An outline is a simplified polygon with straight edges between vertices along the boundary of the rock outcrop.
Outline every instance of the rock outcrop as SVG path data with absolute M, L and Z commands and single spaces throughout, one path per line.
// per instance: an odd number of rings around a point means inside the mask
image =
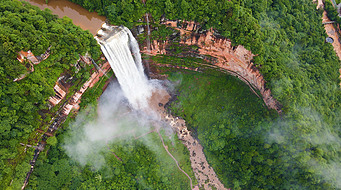
M 327 36 L 333 39 L 332 45 L 337 56 L 338 56 L 339 60 L 341 60 L 341 42 L 340 38 L 338 34 L 340 30 L 338 24 L 336 28 L 335 29 L 333 22 L 328 18 L 327 13 L 324 9 L 322 19 L 322 23 L 324 26 Z M 320 8 L 324 8 L 324 6 L 323 2 L 319 0 L 318 2 L 317 9 Z M 341 77 L 341 67 L 339 70 L 340 74 L 340 79 Z M 341 87 L 341 82 L 340 85 Z
M 276 99 L 272 97 L 270 89 L 266 88 L 264 78 L 252 62 L 253 57 L 255 56 L 252 52 L 246 49 L 242 45 L 233 46 L 230 40 L 219 36 L 214 33 L 213 29 L 199 33 L 197 32 L 200 28 L 199 23 L 189 22 L 185 22 L 181 26 L 175 21 L 167 21 L 163 23 L 180 31 L 180 44 L 190 46 L 197 46 L 198 48 L 196 54 L 204 55 L 201 57 L 214 64 L 214 67 L 218 67 L 222 70 L 230 71 L 232 73 L 250 86 L 257 95 L 257 91 L 261 94 L 262 98 L 269 109 L 275 109 L 280 115 L 282 111 L 280 103 Z M 161 42 L 154 40 L 149 50 L 146 47 L 142 52 L 149 55 L 166 54 L 171 54 L 167 50 L 171 42 L 167 41 Z

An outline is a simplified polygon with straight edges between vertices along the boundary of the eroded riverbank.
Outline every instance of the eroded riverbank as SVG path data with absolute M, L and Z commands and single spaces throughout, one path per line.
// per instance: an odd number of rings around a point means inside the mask
M 179 32 L 180 36 L 179 45 L 189 46 L 187 47 L 195 46 L 199 49 L 186 52 L 181 52 L 181 55 L 170 51 L 172 43 L 172 40 L 159 41 L 155 40 L 150 44 L 151 46 L 149 51 L 148 47 L 144 47 L 143 53 L 154 56 L 161 54 L 162 55 L 168 55 L 184 57 L 188 54 L 196 55 L 198 57 L 200 56 L 209 63 L 213 63 L 213 67 L 217 67 L 221 70 L 225 70 L 240 79 L 247 84 L 254 93 L 258 96 L 257 91 L 260 93 L 261 97 L 268 108 L 276 110 L 280 115 L 282 112 L 282 105 L 273 97 L 270 89 L 266 87 L 266 82 L 263 76 L 251 61 L 255 55 L 250 51 L 240 45 L 236 46 L 232 46 L 232 42 L 228 39 L 216 35 L 213 29 L 204 32 L 200 34 L 196 32 L 201 24 L 193 22 L 184 22 L 180 28 L 178 25 L 178 21 L 165 21 L 163 24 L 173 28 Z
M 89 30 L 94 36 L 100 28 L 103 23 L 105 22 L 106 18 L 103 16 L 98 15 L 96 12 L 90 12 L 82 7 L 83 6 L 78 5 L 67 0 L 49 0 L 47 5 L 45 1 L 46 0 L 24 0 L 26 1 L 33 5 L 38 7 L 42 10 L 46 8 L 50 9 L 53 13 L 57 15 L 61 18 L 65 16 L 69 17 L 73 22 L 75 25 L 79 26 L 84 30 Z

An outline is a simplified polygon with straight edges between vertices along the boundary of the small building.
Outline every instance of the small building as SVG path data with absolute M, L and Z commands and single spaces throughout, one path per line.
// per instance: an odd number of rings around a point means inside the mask
M 26 75 L 32 72 L 34 72 L 34 64 L 38 64 L 42 61 L 48 58 L 50 54 L 50 50 L 51 46 L 45 51 L 46 52 L 40 55 L 41 56 L 36 56 L 29 50 L 26 52 L 22 50 L 19 53 L 18 51 L 17 59 L 20 63 L 24 64 L 28 71 L 28 72 L 20 76 L 13 80 L 15 82 L 21 80 L 26 77 Z M 26 58 L 29 62 L 29 64 L 25 63 Z
M 25 58 L 30 61 L 30 62 L 34 64 L 38 64 L 42 61 L 48 58 L 50 54 L 50 51 L 51 45 L 44 53 L 39 56 L 35 56 L 31 51 L 32 50 L 29 50 L 26 52 L 22 50 L 19 52 L 18 53 L 17 60 L 22 63 L 25 61 Z
M 137 33 L 137 35 L 144 33 L 144 27 L 141 25 L 140 25 L 136 27 Z
M 22 63 L 23 63 L 25 59 L 26 58 L 34 64 L 38 64 L 40 61 L 35 57 L 33 53 L 29 50 L 26 52 L 22 50 L 18 53 L 17 60 Z
M 66 96 L 66 92 L 60 88 L 60 87 L 57 83 L 54 87 L 54 90 L 56 94 L 55 95 L 55 96 L 49 98 L 50 103 L 54 106 L 56 105 Z

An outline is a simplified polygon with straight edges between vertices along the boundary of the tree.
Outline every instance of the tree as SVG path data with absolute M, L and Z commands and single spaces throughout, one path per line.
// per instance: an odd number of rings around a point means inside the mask
M 55 146 L 58 142 L 57 138 L 54 136 L 50 137 L 46 140 L 46 142 L 47 144 L 53 146 Z

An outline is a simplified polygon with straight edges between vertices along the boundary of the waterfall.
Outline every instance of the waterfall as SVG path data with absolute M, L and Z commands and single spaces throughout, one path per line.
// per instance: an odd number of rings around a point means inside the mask
M 108 75 L 101 69 L 102 68 L 98 66 L 95 61 L 91 58 L 90 58 L 93 65 L 95 66 L 96 70 L 102 72 L 104 76 L 105 76 L 109 79 Z
M 150 36 L 151 32 L 150 31 L 149 20 L 148 13 L 146 13 L 145 16 L 147 24 L 147 37 L 146 41 L 147 45 L 147 53 L 151 53 L 151 49 Z M 146 69 L 149 77 L 150 71 L 149 62 L 146 62 Z
M 150 31 L 149 20 L 148 13 L 146 13 L 146 17 L 147 27 L 147 50 L 150 54 Z
M 153 88 L 149 83 L 147 78 L 144 73 L 144 70 L 142 65 L 142 61 L 138 44 L 136 40 L 130 31 L 130 30 L 123 26 L 117 27 L 104 24 L 99 32 L 95 38 L 101 46 L 101 50 L 107 59 L 113 70 L 123 91 L 125 96 L 128 100 L 131 106 L 135 109 L 144 109 L 148 108 L 148 101 L 152 93 Z

